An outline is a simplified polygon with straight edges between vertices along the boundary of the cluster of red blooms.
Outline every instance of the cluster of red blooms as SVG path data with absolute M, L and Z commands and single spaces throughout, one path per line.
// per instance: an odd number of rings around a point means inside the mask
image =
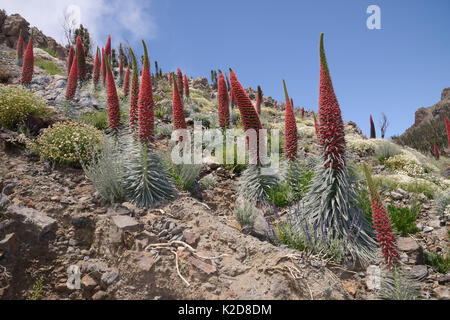
M 153 141 L 154 127 L 154 109 L 153 92 L 150 71 L 150 65 L 147 48 L 145 43 L 143 40 L 144 52 L 144 59 L 142 75 L 141 80 L 141 85 L 139 93 L 138 108 L 138 118 L 139 130 L 138 134 L 140 139 L 142 143 L 151 142 Z
M 118 131 L 120 124 L 120 106 L 118 97 L 114 78 L 111 67 L 108 59 L 106 62 L 106 84 L 108 117 L 109 119 L 109 127 L 116 132 Z
M 183 75 L 180 69 L 178 67 L 177 72 L 177 85 L 180 97 L 183 98 Z
M 439 150 L 437 144 L 434 144 L 434 153 L 436 160 L 439 160 L 440 159 L 440 155 Z
M 83 44 L 80 36 L 78 36 L 76 40 L 76 55 L 78 62 L 78 77 L 80 81 L 84 81 L 86 78 L 86 66 L 85 55 L 84 46 Z
M 75 52 L 73 46 L 70 46 L 67 62 L 67 74 L 70 75 L 72 65 L 74 58 Z
M 23 58 L 24 52 L 24 41 L 22 36 L 22 32 L 20 31 L 19 37 L 17 45 L 17 58 L 20 62 Z
M 338 101 L 335 94 L 325 54 L 322 33 L 320 41 L 320 59 L 321 63 L 320 70 L 319 109 L 319 141 L 324 150 L 324 156 L 327 161 L 326 165 L 327 169 L 331 165 L 334 170 L 340 170 L 342 161 L 344 160 L 344 155 L 346 146 L 344 130 L 344 125 Z
M 106 81 L 106 56 L 105 51 L 102 47 L 102 53 L 101 68 L 101 72 L 103 83 L 104 85 Z
M 130 66 L 128 66 L 126 71 L 125 74 L 123 88 L 124 96 L 128 98 L 130 86 Z
M 229 98 L 228 94 L 227 87 L 224 75 L 220 71 L 218 81 L 218 114 L 219 126 L 222 128 L 226 128 L 228 127 L 230 123 L 229 102 Z
M 98 47 L 97 50 L 96 55 L 94 63 L 93 81 L 93 82 L 96 86 L 99 82 L 101 65 L 100 58 L 100 51 Z
M 176 80 L 174 75 L 173 78 L 173 108 L 172 106 L 173 112 L 173 128 L 174 130 L 185 129 L 187 128 L 185 117 L 184 109 L 181 98 L 179 88 L 178 90 L 177 78 Z
M 295 160 L 297 155 L 298 147 L 298 133 L 296 121 L 294 113 L 293 104 L 292 98 L 290 102 L 285 81 L 283 79 L 283 83 L 286 101 L 285 118 L 285 155 L 286 159 L 291 160 Z
M 185 73 L 184 78 L 184 89 L 186 97 L 189 97 L 190 95 L 189 88 L 189 84 L 188 79 Z
M 370 139 L 376 139 L 376 133 L 375 126 L 372 115 L 370 115 L 370 128 L 371 126 L 370 133 Z
M 33 77 L 34 69 L 34 64 L 33 43 L 33 39 L 31 34 L 25 53 L 22 67 L 21 82 L 23 84 L 27 84 L 31 83 Z
M 65 99 L 69 101 L 73 99 L 75 95 L 77 87 L 78 81 L 78 61 L 76 56 L 75 54 L 73 61 L 69 75 L 67 82 L 66 93 Z

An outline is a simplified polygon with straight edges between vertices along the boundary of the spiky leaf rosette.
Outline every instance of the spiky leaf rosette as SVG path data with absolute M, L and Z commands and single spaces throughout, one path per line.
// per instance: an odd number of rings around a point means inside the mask
M 376 139 L 376 131 L 375 126 L 372 115 L 370 115 L 370 139 Z
M 78 62 L 75 55 L 74 61 L 73 61 L 71 70 L 68 78 L 66 90 L 66 100 L 71 101 L 74 97 L 77 89 L 78 83 Z
M 256 108 L 258 115 L 261 115 L 261 105 L 263 97 L 263 93 L 261 88 L 262 87 L 258 86 L 257 91 L 257 99 Z
M 111 36 L 109 35 L 107 39 L 107 41 L 105 47 L 105 55 L 107 56 L 111 56 L 112 50 L 111 51 L 112 46 L 111 45 Z
M 153 92 L 150 71 L 150 65 L 147 48 L 145 42 L 142 40 L 144 49 L 144 59 L 142 75 L 141 80 L 141 85 L 139 94 L 138 107 L 138 118 L 139 130 L 138 134 L 140 139 L 142 143 L 151 142 L 153 141 L 154 129 L 154 107 Z
M 325 54 L 323 39 L 323 32 L 320 39 L 320 81 L 319 104 L 319 121 L 320 125 L 319 129 L 320 135 L 319 140 L 322 147 L 323 147 L 324 157 L 326 161 L 326 167 L 331 165 L 336 172 L 346 163 L 344 157 L 346 146 L 344 130 L 344 126 L 338 101 L 335 94 Z
M 394 234 L 389 216 L 385 208 L 377 191 L 368 167 L 364 164 L 364 171 L 369 188 L 371 197 L 373 221 L 374 226 L 377 233 L 377 239 L 385 259 L 385 263 L 388 269 L 399 265 L 400 259 L 395 234 Z
M 133 73 L 131 83 L 131 87 L 130 108 L 129 113 L 130 117 L 129 121 L 129 125 L 132 131 L 136 130 L 138 123 L 138 112 L 139 90 L 139 75 L 136 57 L 132 48 L 129 48 L 132 57 L 133 69 Z
M 183 98 L 183 75 L 181 69 L 178 68 L 177 71 L 177 84 L 180 97 Z
M 270 167 L 264 167 L 260 164 L 256 165 L 251 164 L 243 173 L 239 181 L 239 192 L 240 196 L 249 201 L 257 203 L 261 205 L 265 206 L 269 205 L 270 194 L 270 190 L 279 184 L 279 175 L 275 172 L 270 172 Z
M 440 159 L 440 155 L 439 150 L 437 144 L 434 144 L 434 155 L 436 160 L 439 160 Z
M 393 269 L 382 269 L 380 273 L 380 288 L 376 290 L 377 296 L 383 299 L 388 300 L 397 300 L 401 301 L 412 300 L 416 300 L 420 293 L 421 288 L 420 284 L 417 279 L 411 277 L 410 273 L 400 269 L 395 268 Z
M 131 69 L 130 71 L 130 66 L 128 66 L 126 72 L 125 72 L 123 88 L 124 96 L 127 97 L 128 97 L 130 89 L 130 75 Z
M 189 84 L 188 79 L 186 75 L 184 75 L 184 90 L 186 97 L 190 97 Z
M 244 89 L 238 80 L 233 70 L 230 69 L 230 81 L 234 96 L 235 96 L 236 102 L 239 108 L 244 129 L 245 133 L 249 130 L 255 130 L 257 138 L 257 143 L 256 150 L 253 150 L 253 144 L 248 144 L 251 160 L 256 156 L 258 164 L 260 161 L 260 157 L 259 152 L 263 153 L 265 150 L 259 150 L 260 144 L 259 130 L 263 129 L 258 115 L 250 99 L 246 93 Z
M 22 68 L 21 79 L 21 84 L 30 84 L 32 80 L 34 71 L 34 63 L 33 42 L 33 35 L 31 34 L 24 57 Z
M 100 51 L 98 47 L 97 50 L 95 59 L 94 64 L 93 81 L 94 85 L 97 85 L 99 81 L 100 75 L 101 62 L 100 61 Z
M 308 188 L 306 184 L 308 180 L 305 178 L 309 171 L 306 165 L 302 164 L 300 161 L 296 160 L 292 161 L 293 160 L 289 160 L 282 162 L 281 169 L 282 175 L 282 179 L 287 182 L 296 195 L 303 195 L 307 192 Z
M 176 190 L 164 166 L 160 157 L 147 146 L 140 143 L 136 143 L 133 139 L 130 139 L 126 152 L 126 157 L 124 161 L 125 166 L 124 179 L 124 186 L 131 203 L 139 207 L 144 207 L 151 208 L 157 205 L 174 198 L 176 194 Z
M 178 88 L 177 82 L 175 78 L 175 75 L 172 76 L 173 80 L 173 108 L 172 106 L 173 114 L 173 127 L 174 131 L 177 130 L 182 129 L 186 129 L 187 127 L 186 123 L 185 118 L 184 108 L 182 102 Z
M 446 117 L 445 116 L 445 121 L 447 134 L 448 142 L 448 147 L 450 150 L 450 122 L 448 118 Z
M 299 233 L 302 233 L 303 226 L 305 221 L 322 235 L 318 238 L 323 238 L 324 245 L 331 245 L 336 242 L 343 243 L 347 255 L 345 259 L 350 262 L 354 262 L 358 260 L 365 266 L 374 259 L 376 250 L 375 234 L 373 229 L 364 217 L 363 210 L 360 205 L 361 201 L 356 186 L 356 174 L 346 167 L 344 163 L 340 163 L 341 170 L 336 173 L 331 166 L 325 167 L 326 160 L 321 160 L 316 168 L 314 177 L 309 187 L 309 191 L 302 201 L 302 209 L 299 217 L 294 220 L 294 226 Z
M 67 60 L 67 75 L 70 75 L 72 64 L 74 59 L 75 51 L 73 47 L 74 46 L 70 46 L 70 47 Z
M 102 55 L 101 68 L 101 72 L 103 83 L 105 86 L 106 80 L 106 55 L 104 50 L 102 47 Z
M 229 99 L 225 78 L 222 72 L 219 73 L 218 86 L 218 115 L 219 125 L 221 128 L 225 128 L 229 127 L 230 123 L 229 100 Z
M 283 84 L 285 95 L 286 100 L 285 121 L 285 158 L 291 160 L 295 160 L 297 156 L 298 146 L 298 131 L 295 117 L 293 108 L 290 101 L 285 81 L 283 79 Z
M 83 43 L 80 36 L 78 36 L 76 40 L 76 55 L 78 63 L 78 77 L 80 81 L 82 81 L 86 80 L 86 63 L 84 47 Z
M 17 44 L 17 64 L 20 66 L 22 66 L 24 53 L 24 41 L 22 35 L 22 31 L 20 31 L 19 38 Z
M 106 60 L 106 86 L 108 110 L 109 126 L 116 134 L 119 130 L 120 122 L 120 106 L 115 83 L 114 78 L 111 67 L 108 60 Z

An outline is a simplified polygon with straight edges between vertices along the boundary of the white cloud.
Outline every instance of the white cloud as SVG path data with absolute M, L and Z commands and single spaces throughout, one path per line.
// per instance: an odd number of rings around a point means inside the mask
M 64 13 L 69 8 L 73 11 L 77 12 L 79 7 L 79 17 L 83 25 L 89 29 L 91 36 L 98 46 L 104 46 L 108 34 L 112 35 L 113 45 L 117 46 L 119 42 L 125 42 L 127 39 L 130 43 L 142 39 L 152 40 L 156 35 L 156 24 L 149 12 L 151 2 L 147 0 L 129 0 L 125 1 L 117 0 L 12 0 L 0 0 L 0 8 L 6 10 L 8 14 L 18 13 L 30 22 L 31 26 L 35 26 L 49 36 L 54 38 L 61 43 L 65 43 L 63 29 Z

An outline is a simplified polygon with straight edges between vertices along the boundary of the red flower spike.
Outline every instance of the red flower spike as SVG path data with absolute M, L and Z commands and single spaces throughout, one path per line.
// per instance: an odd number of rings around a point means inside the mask
M 133 68 L 133 73 L 131 83 L 130 109 L 129 113 L 130 115 L 129 123 L 130 127 L 134 132 L 138 124 L 138 112 L 139 90 L 139 74 L 136 57 L 132 49 L 130 48 L 130 52 L 132 56 Z
M 120 106 L 118 97 L 115 83 L 114 78 L 111 67 L 108 60 L 106 60 L 106 86 L 108 110 L 109 126 L 113 131 L 118 132 L 120 124 Z
M 86 78 L 86 68 L 85 55 L 84 46 L 83 44 L 80 36 L 78 36 L 76 40 L 76 54 L 78 61 L 78 77 L 80 81 L 84 81 Z
M 375 126 L 372 115 L 370 115 L 370 128 L 371 126 L 370 133 L 370 139 L 376 139 L 376 133 Z
M 130 88 L 130 66 L 128 66 L 126 71 L 125 74 L 123 88 L 124 96 L 127 97 L 128 97 Z
M 122 79 L 123 76 L 124 68 L 123 61 L 124 60 L 120 59 L 119 70 L 119 74 Z
M 182 129 L 186 129 L 187 127 L 185 119 L 185 115 L 183 106 L 180 94 L 175 76 L 175 75 L 172 76 L 173 80 L 173 108 L 172 106 L 173 112 L 173 129 L 175 130 Z
M 142 143 L 151 142 L 153 141 L 154 129 L 154 107 L 153 92 L 150 71 L 150 62 L 148 57 L 148 53 L 146 45 L 142 40 L 144 49 L 144 58 L 142 75 L 141 80 L 141 85 L 139 94 L 138 107 L 138 118 L 139 130 L 138 134 L 140 139 Z
M 105 47 L 105 55 L 107 56 L 111 56 L 111 36 L 109 35 L 107 39 L 107 41 Z
M 373 223 L 375 229 L 377 233 L 377 238 L 378 244 L 381 249 L 385 259 L 385 263 L 389 269 L 399 264 L 400 258 L 395 235 L 392 228 L 390 219 L 383 204 L 379 195 L 376 190 L 370 173 L 368 167 L 364 164 L 364 169 L 370 192 L 371 196 Z
M 186 97 L 189 97 L 190 95 L 189 88 L 189 84 L 188 79 L 186 75 L 184 75 L 184 89 Z
M 74 50 L 73 46 L 70 46 L 67 62 L 67 75 L 69 76 L 70 74 L 72 65 L 74 58 L 75 53 Z
M 105 51 L 102 47 L 102 53 L 101 70 L 102 78 L 104 85 L 106 81 L 106 56 Z
M 218 86 L 218 115 L 219 125 L 221 128 L 225 128 L 229 127 L 230 123 L 229 100 L 229 98 L 227 88 L 225 78 L 222 72 L 219 71 Z
M 257 93 L 257 98 L 256 109 L 259 116 L 261 113 L 261 105 L 263 97 L 263 95 L 262 90 L 260 86 L 258 86 Z
M 20 62 L 23 58 L 24 52 L 24 41 L 22 36 L 22 32 L 20 29 L 20 32 L 17 44 L 17 58 Z
M 301 111 L 301 117 L 303 121 L 305 114 L 305 110 L 302 106 Z
M 450 150 L 450 122 L 448 118 L 446 117 L 445 116 L 445 121 L 447 134 L 448 142 L 448 147 Z
M 339 171 L 341 168 L 341 164 L 344 160 L 346 145 L 344 129 L 344 125 L 338 101 L 335 94 L 325 54 L 323 40 L 323 34 L 322 32 L 320 42 L 320 82 L 319 105 L 319 133 L 320 131 L 319 142 L 323 148 L 324 156 L 327 162 L 325 166 L 327 168 L 331 165 L 335 171 Z
M 33 35 L 31 34 L 25 53 L 22 67 L 21 82 L 23 84 L 30 84 L 32 80 L 34 71 L 34 63 L 33 42 Z
M 440 159 L 440 155 L 439 150 L 437 144 L 434 144 L 434 151 L 435 159 L 438 160 Z
M 240 111 L 241 117 L 245 132 L 252 129 L 256 131 L 257 139 L 257 145 L 256 150 L 250 149 L 249 152 L 251 157 L 257 156 L 257 162 L 260 163 L 260 157 L 259 152 L 264 153 L 264 150 L 260 150 L 259 132 L 262 128 L 261 122 L 256 110 L 241 84 L 238 80 L 233 70 L 230 68 L 230 82 L 235 99 Z M 250 145 L 247 147 L 251 147 Z
M 181 71 L 178 67 L 177 72 L 177 84 L 179 92 L 181 98 L 183 98 L 183 76 Z
M 100 70 L 101 66 L 100 59 L 100 51 L 98 47 L 97 50 L 96 55 L 94 63 L 93 81 L 93 82 L 96 86 L 97 85 L 99 81 L 100 75 Z
M 291 103 L 294 101 L 289 101 L 289 97 L 286 85 L 283 79 L 283 83 L 286 101 L 285 118 L 285 155 L 286 159 L 291 160 L 295 160 L 297 155 L 298 147 L 298 131 L 293 107 Z
M 72 100 L 75 96 L 78 83 L 78 62 L 77 57 L 75 54 L 73 61 L 71 71 L 70 71 L 67 83 L 66 92 L 66 96 L 65 96 L 68 101 Z

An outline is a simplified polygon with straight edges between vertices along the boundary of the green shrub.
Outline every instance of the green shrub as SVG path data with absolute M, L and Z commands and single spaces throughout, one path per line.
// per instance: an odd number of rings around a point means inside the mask
M 36 66 L 40 68 L 50 75 L 61 75 L 61 76 L 65 75 L 65 73 L 59 69 L 59 68 L 54 62 L 42 59 L 43 58 L 36 58 L 34 62 Z
M 29 90 L 21 86 L 0 86 L 0 127 L 4 127 L 10 129 L 15 129 L 20 122 L 26 119 L 29 114 L 39 118 L 43 118 L 52 114 L 46 106 L 46 101 L 36 96 Z
M 101 145 L 103 133 L 90 125 L 81 124 L 72 122 L 66 122 L 64 123 L 57 123 L 43 131 L 36 141 L 29 144 L 29 148 L 33 151 L 37 153 L 43 158 L 52 162 L 64 164 L 80 164 L 80 159 L 83 163 L 92 160 L 92 153 L 96 146 Z
M 450 269 L 450 256 L 448 252 L 445 258 L 439 254 L 434 252 L 428 253 L 430 252 L 424 252 L 425 264 L 431 266 L 435 271 L 443 274 L 447 274 L 447 273 Z
M 409 234 L 414 234 L 420 231 L 416 225 L 416 221 L 418 217 L 420 210 L 420 206 L 414 203 L 411 208 L 405 207 L 398 207 L 391 205 L 388 206 L 388 211 L 392 222 L 393 228 L 403 236 L 407 236 Z
M 383 142 L 377 146 L 375 150 L 375 154 L 379 162 L 383 163 L 390 158 L 399 155 L 401 152 L 401 148 L 397 145 L 393 143 L 389 142 Z
M 193 185 L 197 180 L 200 175 L 202 169 L 202 165 L 198 164 L 173 164 L 171 170 L 170 170 L 173 178 L 176 184 L 180 189 L 185 190 L 190 190 Z
M 11 72 L 5 68 L 4 67 L 0 67 L 0 83 L 4 84 L 8 83 L 9 80 L 12 76 Z
M 36 300 L 41 300 L 43 297 L 42 293 L 43 289 L 43 281 L 44 279 L 42 275 L 35 283 L 33 286 L 32 290 L 27 298 L 27 300 L 31 300 L 29 301 Z
M 205 189 L 210 189 L 214 188 L 217 184 L 217 181 L 215 177 L 211 174 L 210 174 L 206 176 L 199 181 L 200 186 Z
M 294 197 L 292 189 L 288 183 L 282 183 L 270 189 L 269 196 L 269 197 L 272 203 L 278 207 L 285 207 L 289 205 L 294 199 Z
M 42 50 L 46 52 L 50 55 L 55 58 L 58 58 L 57 53 L 53 50 L 49 48 L 41 48 Z
M 446 215 L 450 215 L 450 188 L 446 188 L 448 189 L 440 192 L 437 192 L 434 197 L 436 202 L 436 209 L 437 213 L 444 216 Z
M 239 203 L 237 202 L 233 213 L 236 219 L 242 227 L 251 226 L 253 225 L 256 218 L 255 209 L 255 204 L 251 202 L 244 200 L 243 200 Z
M 93 111 L 85 114 L 80 117 L 80 122 L 90 125 L 98 129 L 103 131 L 107 129 L 108 127 L 108 113 L 105 109 L 104 111 Z

